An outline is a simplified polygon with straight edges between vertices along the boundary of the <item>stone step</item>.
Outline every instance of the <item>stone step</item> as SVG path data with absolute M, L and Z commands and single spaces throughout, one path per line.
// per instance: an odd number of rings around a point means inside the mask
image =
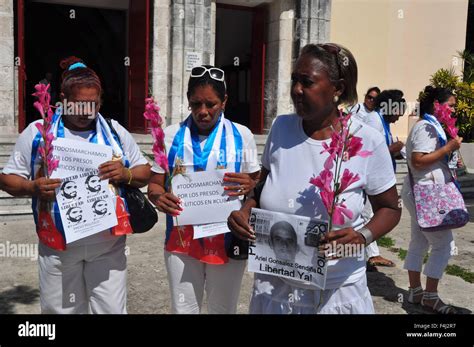
M 474 186 L 470 186 L 472 187 L 462 187 L 461 190 L 462 194 L 464 198 L 465 199 L 474 199 Z
M 31 204 L 31 197 L 14 197 L 7 194 L 6 192 L 0 191 L 0 210 L 4 205 L 5 207 L 12 206 L 30 206 Z
M 474 174 L 467 174 L 467 173 L 463 175 L 458 177 L 458 180 L 462 188 L 466 187 L 474 187 Z
M 0 206 L 0 223 L 3 222 L 17 220 L 23 220 L 26 218 L 31 218 L 32 210 L 31 212 L 31 207 L 27 206 L 20 205 L 16 206 L 17 205 L 11 205 L 13 206 L 8 206 L 8 208 L 5 206 Z

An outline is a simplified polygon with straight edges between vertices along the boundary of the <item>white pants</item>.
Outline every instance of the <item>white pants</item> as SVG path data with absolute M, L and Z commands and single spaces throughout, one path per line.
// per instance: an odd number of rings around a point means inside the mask
M 410 213 L 411 219 L 411 238 L 407 254 L 403 268 L 410 271 L 421 272 L 423 264 L 423 258 L 431 245 L 431 250 L 430 255 L 424 269 L 423 274 L 434 279 L 440 279 L 442 275 L 455 248 L 452 230 L 448 230 L 429 232 L 421 231 L 416 219 L 416 213 L 412 191 L 409 181 L 406 179 L 403 186 L 402 193 L 402 197 L 404 205 Z
M 366 253 L 367 259 L 369 259 L 373 257 L 380 256 L 380 251 L 379 249 L 376 241 L 374 241 L 364 248 Z
M 264 274 L 255 274 L 254 286 L 249 311 L 252 314 L 374 314 L 374 309 L 372 299 L 367 286 L 367 279 L 364 271 L 363 276 L 357 281 L 338 288 L 322 290 L 307 289 L 296 287 L 284 281 L 278 277 Z
M 215 314 L 230 314 L 236 312 L 244 270 L 246 265 L 246 261 L 229 259 L 228 263 L 221 265 L 212 265 L 203 263 L 198 260 L 187 255 L 164 251 L 164 255 L 171 295 L 172 313 L 187 314 L 196 314 L 200 313 L 203 299 L 204 289 L 206 289 L 208 305 L 208 313 Z
M 41 311 L 45 314 L 81 314 L 88 313 L 111 314 L 126 314 L 126 261 L 125 248 L 126 238 L 124 236 L 113 240 L 94 244 L 71 247 L 64 251 L 57 251 L 39 243 L 39 274 Z

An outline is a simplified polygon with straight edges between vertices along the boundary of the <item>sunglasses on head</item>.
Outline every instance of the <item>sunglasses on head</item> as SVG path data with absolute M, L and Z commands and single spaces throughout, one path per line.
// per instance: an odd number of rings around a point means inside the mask
M 335 55 L 336 59 L 336 63 L 338 70 L 338 74 L 339 78 L 342 78 L 342 73 L 339 61 L 339 53 L 341 52 L 341 48 L 338 46 L 334 44 L 328 43 L 324 44 L 317 44 L 317 46 L 321 48 L 327 52 L 331 54 Z
M 218 68 L 213 67 L 209 68 L 202 66 L 197 66 L 199 67 L 194 67 L 191 72 L 191 77 L 194 78 L 203 77 L 207 72 L 211 78 L 218 81 L 223 82 L 225 82 L 225 78 L 224 71 Z

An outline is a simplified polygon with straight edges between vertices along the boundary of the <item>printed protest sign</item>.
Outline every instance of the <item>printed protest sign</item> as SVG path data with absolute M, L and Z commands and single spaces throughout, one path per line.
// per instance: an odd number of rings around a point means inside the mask
M 101 232 L 117 225 L 117 220 L 115 208 L 115 198 L 109 188 L 109 180 L 100 180 L 98 173 L 98 167 L 103 163 L 112 159 L 112 148 L 108 146 L 62 138 L 58 138 L 53 141 L 55 159 L 59 159 L 59 165 L 52 174 L 51 178 L 62 178 L 62 183 L 56 192 L 56 197 L 66 238 L 66 243 L 70 243 L 88 236 Z
M 108 180 L 100 180 L 98 174 L 98 170 L 92 170 L 87 172 L 67 177 L 63 179 L 59 192 L 56 197 L 66 238 L 66 243 L 70 243 L 110 228 L 118 224 L 114 204 L 114 198 L 108 188 Z
M 250 224 L 256 234 L 256 242 L 249 245 L 248 271 L 283 277 L 298 281 L 308 282 L 324 290 L 326 281 L 327 263 L 325 255 L 318 253 L 319 239 L 327 230 L 327 222 L 306 217 L 275 212 L 253 208 L 250 217 Z
M 229 170 L 216 170 L 214 171 L 204 171 L 189 173 L 184 175 L 180 174 L 172 178 L 172 184 L 173 194 L 183 201 L 182 206 L 183 210 L 177 219 L 177 225 L 194 225 L 226 222 L 228 217 L 232 211 L 241 209 L 241 202 L 238 197 L 229 197 L 224 190 L 223 181 L 224 174 Z

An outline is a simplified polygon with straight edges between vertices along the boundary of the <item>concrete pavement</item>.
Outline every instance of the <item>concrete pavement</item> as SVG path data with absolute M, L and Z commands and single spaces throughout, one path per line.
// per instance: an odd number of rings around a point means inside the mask
M 140 235 L 134 235 L 128 238 L 128 313 L 162 314 L 170 312 L 168 284 L 163 260 L 164 216 L 160 214 L 160 222 L 150 232 Z M 28 252 L 28 257 L 19 257 L 10 253 L 0 257 L 0 313 L 40 313 L 37 265 L 34 252 L 37 240 L 32 219 L 22 221 L 0 221 L 0 244 L 3 249 L 8 245 L 23 245 Z M 378 267 L 378 272 L 368 273 L 368 281 L 377 313 L 387 314 L 398 313 L 423 313 L 420 307 L 406 302 L 408 283 L 406 271 L 402 269 L 403 263 L 395 253 L 386 248 L 380 247 L 383 256 L 395 262 L 397 266 L 393 268 Z M 465 314 L 474 311 L 474 283 L 469 283 L 458 277 L 445 274 L 440 283 L 439 293 L 445 302 L 457 305 Z M 463 228 L 455 231 L 455 238 L 459 253 L 451 259 L 450 264 L 455 264 L 474 271 L 474 218 Z M 389 235 L 395 242 L 395 247 L 408 248 L 409 236 L 409 223 L 408 214 L 404 212 L 400 224 Z M 238 313 L 247 313 L 252 283 L 252 273 L 245 272 L 238 308 Z M 474 217 L 474 201 L 467 202 Z

